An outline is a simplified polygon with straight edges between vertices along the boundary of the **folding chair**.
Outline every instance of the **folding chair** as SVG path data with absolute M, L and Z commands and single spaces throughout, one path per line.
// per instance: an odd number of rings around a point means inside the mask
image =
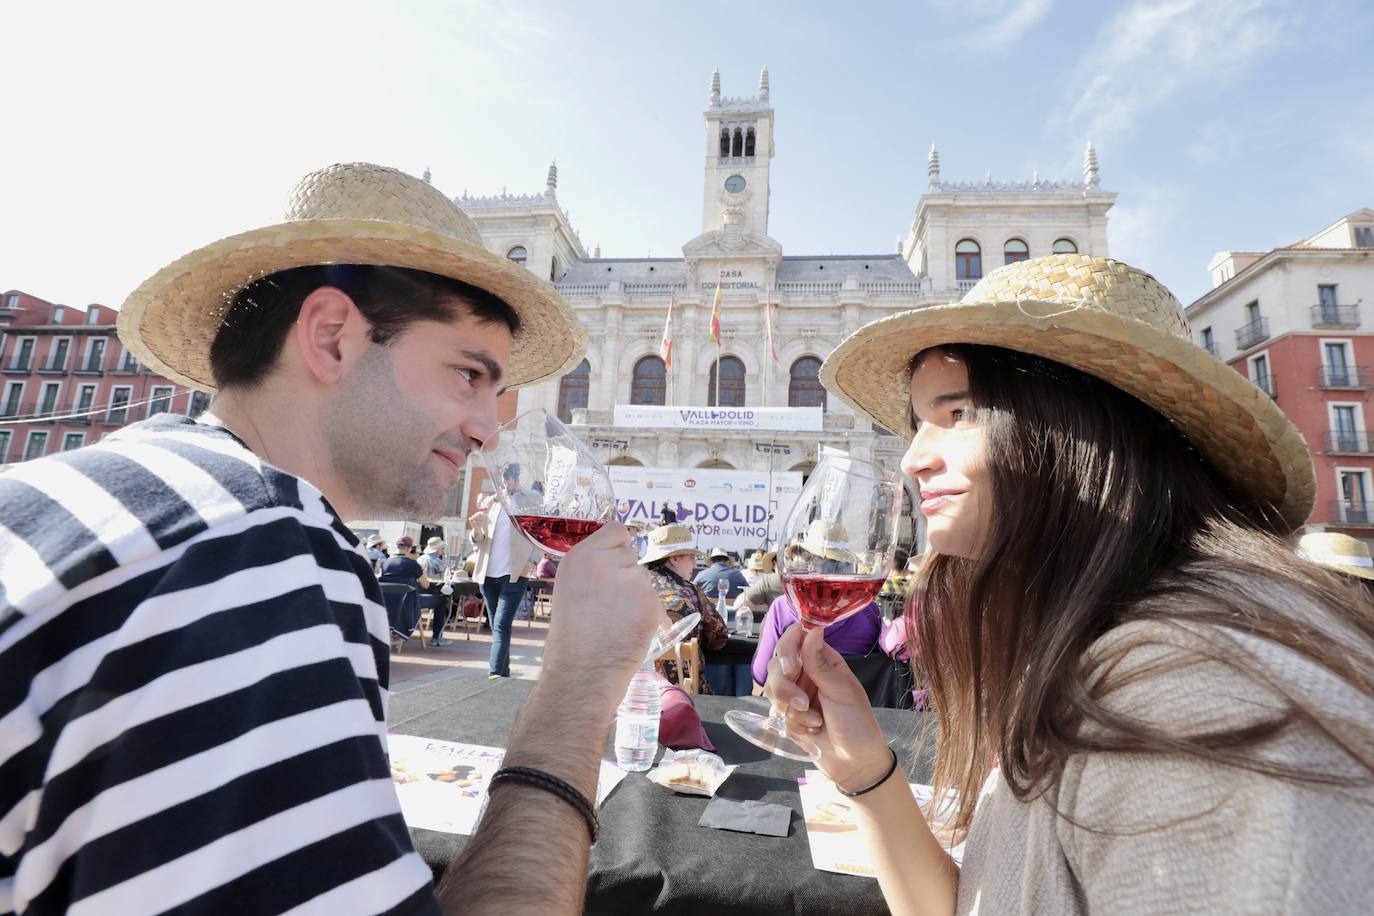
M 396 583 L 380 582 L 380 586 L 388 613 L 389 623 L 393 632 L 398 634 L 402 639 L 402 644 L 410 635 L 410 630 L 403 631 L 396 625 L 407 626 L 413 618 L 415 626 L 410 629 L 418 629 L 420 618 L 417 589 L 405 583 Z M 420 635 L 422 648 L 427 644 L 421 628 Z M 400 649 L 393 643 L 393 650 L 399 653 Z
M 671 661 L 675 663 L 679 678 L 679 684 L 688 694 L 699 694 L 702 674 L 699 640 L 695 638 L 682 642 L 663 653 L 656 661 L 661 662 Z

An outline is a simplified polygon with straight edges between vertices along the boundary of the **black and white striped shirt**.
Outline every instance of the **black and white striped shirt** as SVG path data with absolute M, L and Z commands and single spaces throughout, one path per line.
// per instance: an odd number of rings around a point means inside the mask
M 412 847 L 390 777 L 384 744 L 388 625 L 379 589 L 356 540 L 313 486 L 263 462 L 226 430 L 165 414 L 121 431 L 94 446 L 21 464 L 0 476 L 0 913 L 130 914 L 164 912 L 437 913 L 428 870 Z

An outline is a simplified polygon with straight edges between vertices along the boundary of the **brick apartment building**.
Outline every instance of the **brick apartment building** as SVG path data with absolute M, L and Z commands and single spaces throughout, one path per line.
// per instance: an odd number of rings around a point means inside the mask
M 210 396 L 176 385 L 144 368 L 124 349 L 116 334 L 116 310 L 98 304 L 81 309 L 50 303 L 15 289 L 0 294 L 0 466 L 94 443 L 119 428 L 165 410 L 195 416 L 208 406 Z
M 1307 529 L 1340 531 L 1374 543 L 1374 455 L 1370 432 L 1374 425 L 1370 367 L 1374 365 L 1374 210 L 1365 208 L 1348 215 L 1305 240 L 1266 252 L 1219 252 L 1208 265 L 1215 287 L 1185 309 L 1197 342 L 1268 392 L 1304 435 L 1314 460 L 1318 499 Z

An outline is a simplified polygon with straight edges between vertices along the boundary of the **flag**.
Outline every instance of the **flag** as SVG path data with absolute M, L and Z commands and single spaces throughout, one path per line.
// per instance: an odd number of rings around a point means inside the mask
M 765 314 L 768 346 L 770 355 L 772 360 L 775 365 L 779 365 L 779 358 L 776 349 L 772 323 L 772 313 L 773 307 L 771 301 L 771 287 L 767 292 L 767 299 L 765 309 Z
M 710 330 L 711 336 L 717 346 L 720 346 L 720 313 L 721 291 L 721 275 L 718 278 L 710 321 Z
M 673 297 L 670 295 L 667 317 L 660 345 L 659 354 L 664 363 L 666 369 L 671 369 L 671 360 L 673 329 Z

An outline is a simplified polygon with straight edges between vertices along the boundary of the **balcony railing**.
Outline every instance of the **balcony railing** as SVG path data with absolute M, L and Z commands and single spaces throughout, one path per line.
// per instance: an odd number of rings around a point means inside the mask
M 970 278 L 966 279 L 959 279 L 956 281 L 958 290 L 961 294 L 969 292 L 979 282 L 981 278 Z
M 1332 430 L 1323 434 L 1323 446 L 1326 454 L 1335 454 L 1363 455 L 1371 453 L 1370 439 L 1368 433 L 1361 431 Z
M 95 359 L 87 359 L 78 364 L 73 373 L 81 375 L 102 375 L 104 372 L 103 360 Z
M 92 418 L 89 412 L 95 409 L 93 404 L 68 403 L 63 405 L 58 409 L 58 414 L 64 424 L 83 425 L 89 425 Z
M 1318 304 L 1310 308 L 1312 328 L 1317 329 L 1347 329 L 1358 328 L 1360 324 L 1359 305 L 1352 305 Z
M 25 359 L 15 360 L 11 364 L 4 366 L 3 371 L 7 374 L 28 375 L 32 370 L 32 361 L 30 357 Z
M 1371 385 L 1371 375 L 1370 368 L 1366 366 L 1344 365 L 1346 366 L 1325 366 L 1320 369 L 1320 387 L 1325 388 L 1358 389 L 1368 389 Z
M 1374 503 L 1366 501 L 1336 500 L 1331 502 L 1331 522 L 1354 526 L 1365 526 L 1374 527 Z
M 1243 326 L 1235 332 L 1237 349 L 1244 350 L 1266 339 L 1269 335 L 1268 322 L 1266 318 L 1258 318 Z
M 1261 375 L 1253 379 L 1253 383 L 1272 398 L 1277 399 L 1278 395 L 1276 380 L 1273 375 Z

